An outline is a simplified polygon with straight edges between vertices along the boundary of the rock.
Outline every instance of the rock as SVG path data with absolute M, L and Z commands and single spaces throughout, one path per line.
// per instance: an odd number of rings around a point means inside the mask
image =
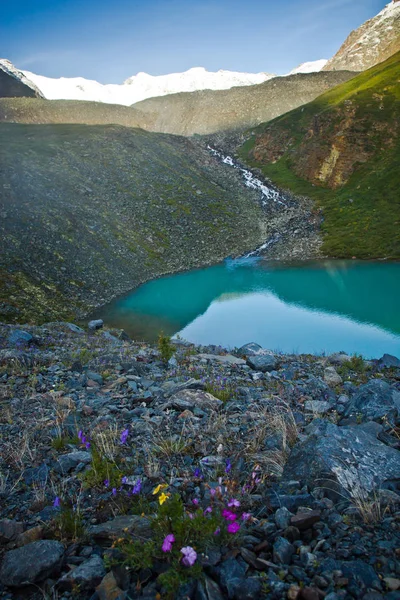
M 124 515 L 107 522 L 91 526 L 88 531 L 89 535 L 96 539 L 112 539 L 122 536 L 126 530 L 132 535 L 147 540 L 151 538 L 152 533 L 149 520 L 147 518 L 136 515 Z
M 311 528 L 316 522 L 320 521 L 321 517 L 321 512 L 318 510 L 312 510 L 307 512 L 299 513 L 291 517 L 290 524 L 296 528 L 301 531 Z
M 295 445 L 284 468 L 282 480 L 300 479 L 302 483 L 311 487 L 328 488 L 343 493 L 343 489 L 347 489 L 351 492 L 354 487 L 363 489 L 368 493 L 385 486 L 385 482 L 400 479 L 400 465 L 398 451 L 389 447 L 377 440 L 372 436 L 362 431 L 355 432 L 354 427 L 339 427 L 327 421 L 317 420 L 313 433 L 305 440 Z
M 256 371 L 260 371 L 264 373 L 269 372 L 276 370 L 278 366 L 278 362 L 276 358 L 272 355 L 262 355 L 258 356 L 251 356 L 247 358 L 247 363 L 252 369 Z
M 16 540 L 19 535 L 23 533 L 24 527 L 23 523 L 8 519 L 0 519 L 0 543 L 5 544 Z
M 89 321 L 88 325 L 88 329 L 92 331 L 94 331 L 102 328 L 104 324 L 104 321 L 100 319 L 96 319 L 98 320 L 93 320 Z
M 386 354 L 385 354 L 379 359 L 378 364 L 381 368 L 400 368 L 400 360 L 396 357 L 392 355 Z
M 229 354 L 224 355 L 204 354 L 199 354 L 195 357 L 202 359 L 209 360 L 222 363 L 223 364 L 241 365 L 245 365 L 246 361 Z
M 58 472 L 63 474 L 67 473 L 78 466 L 79 463 L 87 464 L 91 462 L 92 458 L 91 453 L 84 451 L 76 451 L 68 454 L 62 455 L 59 457 L 55 467 Z
M 351 356 L 348 355 L 344 353 L 335 353 L 329 357 L 330 362 L 334 364 L 341 365 L 351 360 Z
M 242 581 L 238 587 L 236 588 L 234 596 L 235 600 L 259 600 L 261 593 L 262 588 L 262 584 L 260 579 L 256 577 L 249 577 Z
M 320 596 L 317 588 L 313 587 L 304 587 L 300 592 L 298 596 L 298 600 L 320 600 Z
M 64 575 L 57 583 L 58 588 L 63 591 L 77 588 L 80 590 L 90 590 L 100 583 L 105 574 L 105 570 L 103 561 L 100 556 L 96 555 Z
M 176 394 L 170 397 L 167 404 L 162 407 L 163 411 L 171 407 L 180 410 L 184 410 L 188 409 L 191 410 L 197 407 L 201 409 L 216 409 L 223 406 L 223 402 L 212 395 L 210 393 L 199 390 L 195 390 L 183 389 Z
M 219 580 L 222 588 L 227 594 L 229 599 L 236 598 L 235 594 L 237 590 L 242 583 L 244 579 L 245 573 L 245 569 L 235 558 L 230 558 L 223 562 L 219 572 Z
M 13 329 L 10 334 L 8 338 L 8 344 L 12 346 L 23 347 L 27 346 L 33 343 L 34 339 L 32 335 L 27 332 L 23 330 L 17 329 Z
M 218 584 L 206 575 L 205 575 L 203 579 L 198 582 L 196 593 L 195 600 L 224 600 L 222 592 Z
M 335 369 L 336 368 L 329 366 L 331 367 L 326 367 L 324 371 L 324 381 L 330 386 L 334 386 L 342 384 L 343 381 L 341 376 L 339 375 Z
M 298 585 L 294 584 L 292 584 L 288 590 L 287 592 L 287 596 L 288 600 L 296 600 L 298 596 L 301 589 Z
M 27 545 L 17 549 L 6 552 L 0 571 L 0 581 L 5 585 L 11 587 L 26 585 L 40 581 L 52 576 L 60 569 L 64 553 L 64 548 L 62 544 L 56 541 L 50 540 L 42 540 Z
M 385 577 L 383 580 L 385 584 L 387 589 L 391 591 L 395 591 L 400 589 L 400 579 L 395 578 L 391 577 Z
M 282 537 L 278 537 L 273 546 L 273 559 L 274 563 L 285 564 L 290 564 L 292 556 L 295 551 L 294 547 L 289 541 Z
M 391 425 L 395 424 L 399 418 L 400 412 L 400 392 L 395 389 L 383 380 L 374 379 L 359 387 L 358 390 L 347 405 L 344 414 L 347 417 L 353 416 L 362 421 L 376 421 L 380 422 L 383 418 L 387 419 Z
M 275 513 L 275 521 L 279 529 L 285 529 L 289 526 L 291 518 L 293 517 L 293 514 L 285 507 L 283 507 L 278 509 Z
M 66 322 L 65 325 L 71 331 L 75 333 L 82 334 L 86 333 L 85 332 L 82 328 L 72 323 Z
M 108 572 L 104 577 L 101 582 L 96 588 L 96 592 L 99 600 L 125 600 L 126 594 L 118 586 L 117 582 L 114 576 L 113 572 Z
M 304 402 L 304 407 L 306 411 L 314 413 L 316 415 L 323 415 L 329 412 L 332 408 L 330 403 L 325 401 L 311 400 Z
M 24 482 L 29 486 L 33 484 L 45 484 L 49 477 L 50 473 L 49 469 L 47 465 L 43 463 L 43 464 L 38 467 L 30 467 L 24 470 L 23 475 Z
M 252 342 L 244 345 L 238 349 L 237 354 L 240 356 L 244 357 L 255 356 L 263 354 L 267 353 L 266 352 L 259 344 Z
M 42 526 L 38 525 L 38 526 L 33 527 L 22 533 L 18 537 L 16 541 L 18 547 L 24 546 L 35 541 L 43 539 L 44 530 Z

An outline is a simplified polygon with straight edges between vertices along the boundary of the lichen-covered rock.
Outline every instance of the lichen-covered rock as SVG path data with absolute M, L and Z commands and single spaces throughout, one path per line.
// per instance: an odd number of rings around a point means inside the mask
M 382 421 L 382 419 L 387 419 L 393 425 L 398 421 L 400 413 L 400 392 L 386 382 L 377 379 L 373 379 L 364 385 L 360 386 L 357 392 L 346 406 L 344 414 L 345 417 L 353 416 L 362 421 Z
M 60 590 L 71 590 L 79 586 L 79 590 L 91 590 L 100 583 L 105 574 L 105 570 L 103 561 L 100 556 L 96 555 L 64 575 L 58 582 L 57 585 Z

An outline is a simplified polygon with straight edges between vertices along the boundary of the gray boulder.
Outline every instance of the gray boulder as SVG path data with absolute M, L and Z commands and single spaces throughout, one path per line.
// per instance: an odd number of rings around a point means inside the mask
M 23 330 L 17 329 L 13 329 L 8 337 L 8 341 L 9 345 L 14 346 L 27 346 L 33 343 L 34 339 L 31 334 Z
M 173 408 L 177 410 L 185 410 L 187 409 L 192 410 L 197 407 L 203 410 L 206 409 L 217 409 L 223 405 L 222 401 L 216 398 L 211 394 L 205 391 L 197 390 L 183 389 L 171 397 L 166 404 L 161 407 L 164 411 L 168 408 Z
M 364 431 L 357 427 L 340 427 L 318 418 L 315 423 L 308 426 L 307 431 L 310 435 L 303 441 L 294 446 L 283 471 L 283 480 L 291 480 L 296 479 L 313 488 L 328 488 L 336 492 L 342 493 L 346 490 L 352 493 L 368 493 L 380 488 L 389 486 L 393 482 L 400 481 L 400 455 L 398 451 L 383 444 L 373 435 Z
M 13 587 L 35 583 L 55 574 L 60 569 L 64 554 L 64 548 L 62 544 L 56 541 L 50 540 L 41 540 L 11 551 L 6 553 L 0 570 L 0 580 L 5 586 Z
M 280 564 L 290 564 L 292 557 L 295 552 L 295 547 L 286 539 L 282 537 L 278 537 L 273 546 L 273 562 Z
M 60 590 L 71 590 L 79 586 L 79 590 L 88 590 L 92 589 L 100 583 L 106 573 L 103 561 L 100 556 L 96 555 L 64 575 L 58 582 L 58 586 Z
M 379 422 L 385 417 L 392 426 L 398 421 L 400 413 L 400 393 L 383 380 L 373 379 L 366 384 L 361 386 L 351 399 L 351 401 L 346 405 L 344 415 L 346 417 L 356 417 L 360 422 L 371 421 L 375 421 Z
M 381 368 L 400 368 L 400 360 L 396 357 L 392 355 L 386 354 L 385 354 L 379 359 L 378 363 Z
M 237 354 L 242 357 L 255 356 L 262 354 L 266 352 L 259 344 L 252 342 L 244 345 L 238 349 Z
M 62 455 L 59 457 L 55 467 L 57 471 L 63 474 L 67 473 L 78 466 L 79 463 L 87 464 L 91 462 L 92 458 L 91 453 L 84 451 L 77 451 Z
M 251 356 L 247 358 L 247 364 L 254 370 L 264 372 L 270 372 L 275 370 L 278 366 L 278 362 L 276 358 L 272 355 L 260 355 L 256 356 Z
M 89 321 L 88 326 L 89 330 L 94 331 L 102 328 L 104 324 L 104 321 L 100 319 L 96 319 L 98 320 L 93 320 Z
M 325 368 L 324 373 L 324 380 L 329 386 L 333 386 L 340 385 L 343 381 L 341 377 L 337 372 L 335 368 L 331 366 Z
M 137 537 L 143 539 L 150 539 L 152 534 L 149 519 L 135 515 L 124 515 L 107 522 L 95 525 L 89 528 L 88 533 L 95 539 L 114 539 L 122 536 L 125 532 L 129 532 L 133 537 Z

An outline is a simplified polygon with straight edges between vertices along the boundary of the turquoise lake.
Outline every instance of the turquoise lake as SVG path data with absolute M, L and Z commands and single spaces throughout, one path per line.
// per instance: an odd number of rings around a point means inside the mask
M 172 336 L 178 334 L 188 341 L 200 344 L 214 344 L 232 348 L 253 341 L 268 349 L 290 353 L 332 353 L 338 351 L 361 354 L 368 358 L 379 358 L 384 352 L 400 356 L 400 263 L 340 261 L 323 261 L 286 265 L 273 263 L 257 258 L 230 260 L 211 267 L 165 277 L 149 282 L 100 310 L 97 315 L 105 320 L 106 325 L 123 328 L 136 340 L 154 341 L 161 330 Z

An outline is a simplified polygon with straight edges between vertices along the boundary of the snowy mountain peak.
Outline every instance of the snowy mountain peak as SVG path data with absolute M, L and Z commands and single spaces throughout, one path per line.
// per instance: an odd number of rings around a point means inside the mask
M 85 79 L 81 77 L 56 79 L 44 77 L 24 70 L 25 75 L 38 86 L 47 99 L 74 99 L 126 105 L 127 106 L 148 98 L 183 92 L 190 92 L 208 89 L 215 90 L 228 89 L 233 87 L 250 85 L 262 83 L 275 76 L 267 73 L 245 73 L 222 70 L 215 72 L 209 72 L 203 67 L 194 67 L 185 72 L 156 76 L 150 75 L 144 72 L 140 72 L 129 78 L 122 85 L 112 84 L 103 85 L 95 81 Z

